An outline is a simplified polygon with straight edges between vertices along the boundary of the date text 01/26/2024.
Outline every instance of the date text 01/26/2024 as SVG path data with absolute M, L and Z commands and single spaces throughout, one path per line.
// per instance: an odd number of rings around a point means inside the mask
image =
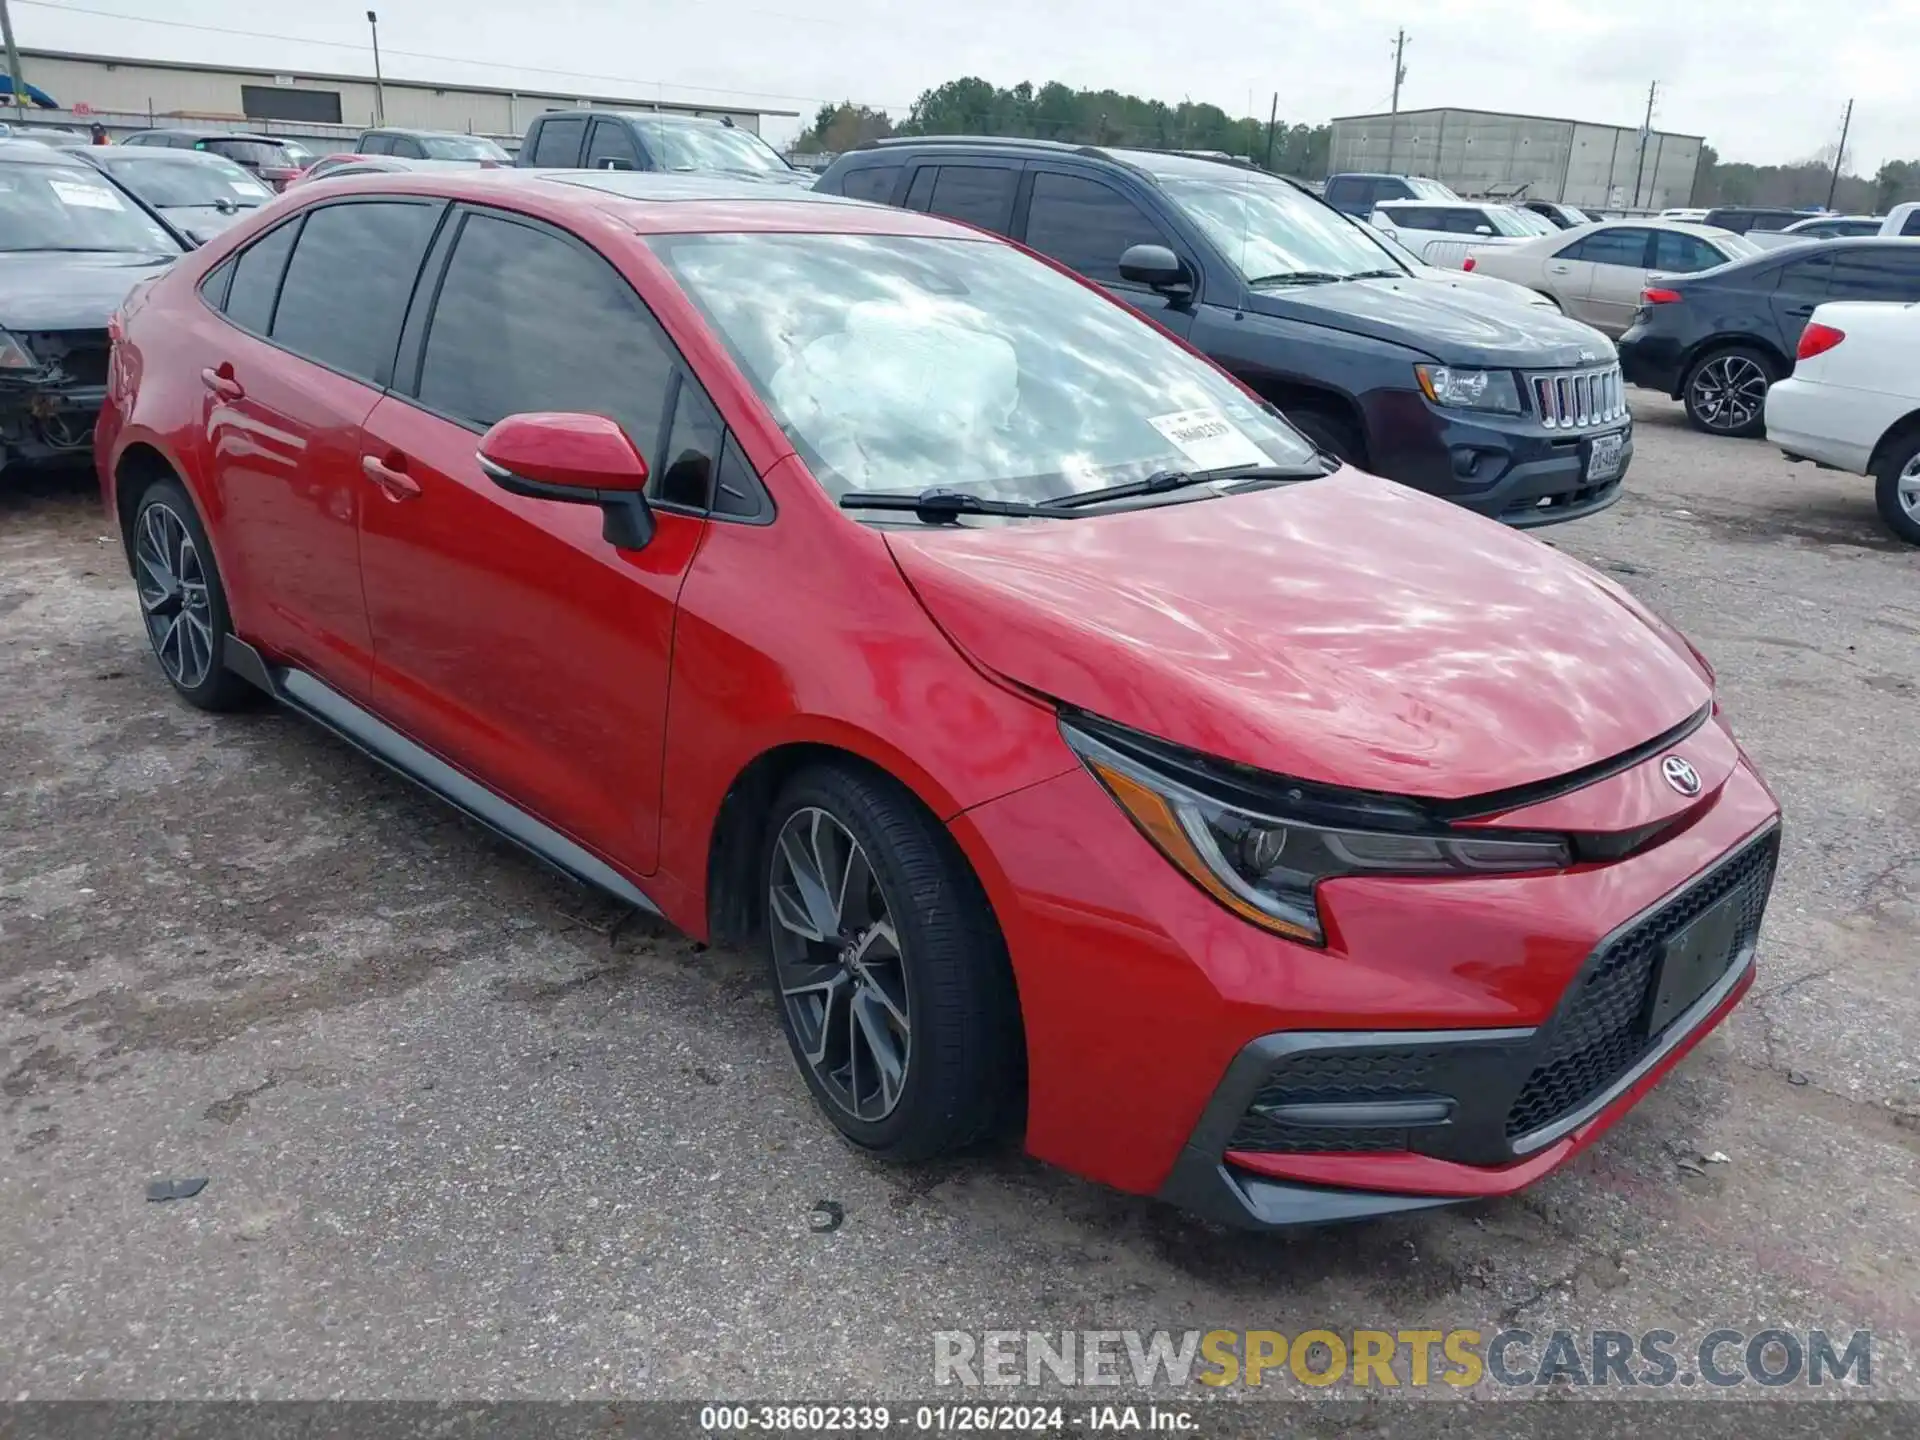
M 892 1430 L 914 1433 L 981 1433 L 1059 1435 L 1064 1433 L 1145 1432 L 1192 1434 L 1199 1428 L 1191 1412 L 1154 1406 L 1110 1405 L 1097 1406 L 946 1404 L 894 1408 L 882 1405 L 763 1404 L 704 1406 L 698 1419 L 702 1430 L 717 1433 L 802 1434 L 882 1434 Z

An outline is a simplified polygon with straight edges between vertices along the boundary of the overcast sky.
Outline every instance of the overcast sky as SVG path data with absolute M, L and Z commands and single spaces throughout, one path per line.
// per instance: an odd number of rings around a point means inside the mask
M 1919 5 L 1903 0 L 1423 0 L 1318 0 L 1293 5 L 1264 0 L 772 0 L 375 0 L 388 76 L 608 92 L 812 112 L 824 100 L 852 99 L 902 115 L 921 90 L 961 75 L 1117 89 L 1176 103 L 1185 97 L 1264 117 L 1276 89 L 1282 120 L 1304 123 L 1388 108 L 1395 27 L 1409 30 L 1402 108 L 1453 105 L 1637 125 L 1650 81 L 1660 81 L 1655 127 L 1706 136 L 1724 158 L 1773 163 L 1811 158 L 1836 142 L 1846 98 L 1857 99 L 1848 168 L 1870 175 L 1885 158 L 1920 158 Z M 238 0 L 10 0 L 22 46 L 300 70 L 371 73 L 363 0 L 312 0 L 285 6 Z M 768 137 L 784 142 L 801 122 L 767 122 Z

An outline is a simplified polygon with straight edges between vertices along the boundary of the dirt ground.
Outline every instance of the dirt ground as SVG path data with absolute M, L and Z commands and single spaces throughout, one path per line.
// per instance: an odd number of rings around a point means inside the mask
M 0 1154 L 0 1394 L 9 1397 L 866 1397 L 928 1393 L 936 1329 L 1434 1328 L 1872 1328 L 1874 1391 L 1920 1398 L 1907 1342 L 1920 1328 L 1920 920 L 1920 553 L 1894 543 L 1874 517 L 1869 482 L 1788 465 L 1764 443 L 1715 441 L 1686 430 L 1676 406 L 1642 396 L 1629 494 L 1610 512 L 1548 533 L 1560 548 L 1609 570 L 1692 635 L 1719 668 L 1726 708 L 1786 806 L 1785 857 L 1763 937 L 1760 985 L 1726 1025 L 1595 1149 L 1519 1198 L 1308 1235 L 1231 1234 L 1002 1153 L 895 1171 L 855 1156 L 816 1114 L 785 1050 L 756 962 L 619 920 L 615 906 L 557 879 L 334 740 L 274 710 L 213 719 L 174 701 L 145 649 L 130 582 L 83 475 L 0 490 Z M 206 1177 L 193 1199 L 148 1203 L 154 1177 Z M 837 1231 L 808 1228 L 819 1200 L 843 1207 Z

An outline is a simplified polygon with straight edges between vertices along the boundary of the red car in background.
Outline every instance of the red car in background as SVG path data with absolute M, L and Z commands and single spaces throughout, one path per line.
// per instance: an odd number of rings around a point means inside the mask
M 268 691 L 560 867 L 707 940 L 758 940 L 799 1070 L 825 1113 L 852 1142 L 886 1158 L 924 1158 L 1018 1126 L 1032 1154 L 1103 1181 L 1249 1226 L 1343 1218 L 1513 1191 L 1563 1161 L 1631 1107 L 1747 990 L 1779 841 L 1777 804 L 1721 719 L 1707 662 L 1618 586 L 1522 533 L 1331 461 L 1213 366 L 1093 287 L 1001 240 L 913 212 L 673 175 L 501 172 L 384 174 L 298 187 L 138 291 L 122 315 L 96 457 L 160 668 L 187 702 L 220 710 Z

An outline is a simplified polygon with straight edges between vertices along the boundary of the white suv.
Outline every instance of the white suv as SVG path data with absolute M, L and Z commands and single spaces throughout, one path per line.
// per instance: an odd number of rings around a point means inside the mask
M 1470 250 L 1516 243 L 1559 232 L 1547 219 L 1506 204 L 1464 201 L 1444 203 L 1402 201 L 1379 204 L 1371 222 L 1417 254 L 1427 265 L 1459 270 Z

